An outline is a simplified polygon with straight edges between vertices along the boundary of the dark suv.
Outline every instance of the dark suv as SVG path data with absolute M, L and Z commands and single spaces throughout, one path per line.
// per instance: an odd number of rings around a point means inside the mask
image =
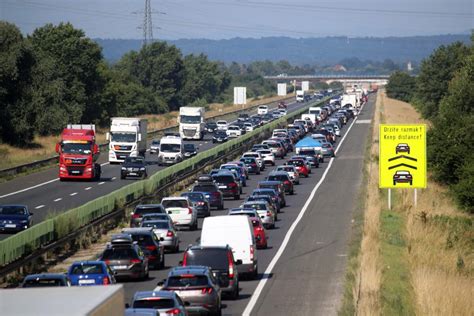
M 210 177 L 211 181 L 207 182 L 202 182 L 198 181 L 197 184 L 195 184 L 191 190 L 191 192 L 203 192 L 208 200 L 211 207 L 215 207 L 219 210 L 225 209 L 224 208 L 224 204 L 223 195 L 216 184 L 212 181 L 212 177 Z
M 143 219 L 144 214 L 161 213 L 167 214 L 164 208 L 161 204 L 143 204 L 141 205 L 137 205 L 134 210 L 135 211 L 131 212 L 131 216 L 130 227 L 140 227 Z
M 283 185 L 285 192 L 286 193 L 292 195 L 294 194 L 294 188 L 293 183 L 289 177 L 288 173 L 283 171 L 272 171 L 274 172 L 270 172 L 266 179 L 268 181 L 280 181 Z
M 164 250 L 164 246 L 160 244 L 160 240 L 154 233 L 152 227 L 142 227 L 138 228 L 127 228 L 122 230 L 122 233 L 128 234 L 132 237 L 133 241 L 137 243 L 145 254 L 149 261 L 149 265 L 156 269 L 163 269 L 165 264 Z
M 236 200 L 240 200 L 240 190 L 239 185 L 233 175 L 229 173 L 219 173 L 215 175 L 213 175 L 213 179 L 214 181 L 217 185 L 219 190 L 223 193 L 224 197 L 232 197 Z
M 113 238 L 99 258 L 100 261 L 103 261 L 114 271 L 116 280 L 123 278 L 142 279 L 147 279 L 149 275 L 148 259 L 137 243 L 133 242 L 132 237 L 128 234 L 116 234 L 111 237 Z
M 280 207 L 285 207 L 286 205 L 285 192 L 284 194 L 285 189 L 283 188 L 283 184 L 279 181 L 261 181 L 259 182 L 258 183 L 258 189 L 265 189 L 263 188 L 273 189 L 277 192 L 280 198 Z
M 181 264 L 182 266 L 197 265 L 206 266 L 210 267 L 215 278 L 217 279 L 223 293 L 227 295 L 232 299 L 237 299 L 239 296 L 239 281 L 238 272 L 236 266 L 243 262 L 240 260 L 235 261 L 233 256 L 232 249 L 228 246 L 190 246 L 185 252 Z

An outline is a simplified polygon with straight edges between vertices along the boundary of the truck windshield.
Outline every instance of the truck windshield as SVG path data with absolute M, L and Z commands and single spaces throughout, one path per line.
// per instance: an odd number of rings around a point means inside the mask
M 176 153 L 181 151 L 181 145 L 179 144 L 161 144 L 160 146 L 160 150 L 161 152 L 165 152 Z
M 115 133 L 111 133 L 111 141 L 116 142 L 124 142 L 129 143 L 136 142 L 137 137 L 136 133 L 123 133 L 113 132 Z
M 61 144 L 61 149 L 62 153 L 69 154 L 82 154 L 86 155 L 91 154 L 91 143 L 67 143 L 67 142 Z
M 314 114 L 319 115 L 320 114 L 320 110 L 311 110 L 310 109 L 309 114 Z
M 181 115 L 180 117 L 180 121 L 181 123 L 192 124 L 197 124 L 201 123 L 201 116 L 193 116 Z

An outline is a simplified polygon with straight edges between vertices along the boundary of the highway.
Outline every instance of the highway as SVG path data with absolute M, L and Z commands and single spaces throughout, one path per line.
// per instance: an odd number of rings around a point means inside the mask
M 302 178 L 300 185 L 295 186 L 296 195 L 287 195 L 288 206 L 282 209 L 275 229 L 267 231 L 269 238 L 269 249 L 258 250 L 259 279 L 252 281 L 241 281 L 240 299 L 234 301 L 224 300 L 223 315 L 336 315 L 342 297 L 348 239 L 350 235 L 352 215 L 362 180 L 362 173 L 366 143 L 374 110 L 375 96 L 372 95 L 356 120 L 352 120 L 343 128 L 341 137 L 336 144 L 338 158 L 328 159 L 318 169 L 314 169 L 309 178 Z M 151 271 L 149 280 L 139 282 L 124 282 L 126 302 L 130 303 L 136 291 L 154 289 L 157 283 L 167 276 L 170 267 L 176 266 L 182 258 L 182 252 L 178 254 L 166 254 L 166 269 L 158 271 Z M 225 200 L 225 209 L 239 206 L 247 194 L 255 188 L 258 181 L 263 180 L 272 167 L 268 167 L 261 175 L 251 175 L 241 201 Z M 181 240 L 181 249 L 195 242 L 200 235 L 200 230 L 192 232 L 184 230 L 179 232 Z M 224 215 L 227 211 L 213 211 L 211 215 Z M 284 163 L 284 160 L 277 160 L 277 165 Z
M 108 156 L 108 152 L 104 152 L 98 161 L 102 164 L 102 176 L 100 181 L 93 182 L 87 181 L 72 181 L 60 182 L 57 176 L 58 172 L 58 166 L 51 167 L 46 170 L 15 178 L 7 182 L 0 184 L 0 204 L 22 204 L 27 205 L 30 211 L 34 213 L 33 218 L 33 224 L 37 224 L 43 220 L 51 213 L 59 213 L 78 206 L 107 194 L 124 186 L 138 180 L 130 179 L 120 180 L 120 165 L 111 165 L 107 163 Z M 147 152 L 146 157 L 148 165 L 148 174 L 151 175 L 164 168 L 157 165 L 157 155 Z M 217 145 L 212 143 L 211 135 L 206 135 L 205 139 L 201 141 L 192 141 L 195 145 L 199 146 L 200 153 Z M 288 112 L 294 111 L 308 105 L 308 103 L 295 103 L 288 104 Z M 0 240 L 8 237 L 10 234 L 0 234 Z M 276 108 L 276 103 L 272 103 L 271 105 Z M 255 109 L 250 113 L 256 113 Z

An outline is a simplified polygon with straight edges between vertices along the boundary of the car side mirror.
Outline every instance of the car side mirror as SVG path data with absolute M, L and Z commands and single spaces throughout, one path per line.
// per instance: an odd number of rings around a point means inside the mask
M 171 214 L 172 214 L 172 211 L 169 211 L 166 213 Z
M 30 216 L 34 215 L 34 213 L 30 212 L 29 213 Z
M 164 280 L 158 282 L 157 285 L 158 286 L 164 286 L 166 279 L 162 279 Z
M 178 265 L 181 266 L 183 265 L 183 261 L 179 261 Z
M 110 140 L 110 134 L 108 131 L 106 134 L 106 140 Z
M 185 301 L 184 304 L 185 307 L 187 307 L 191 305 L 191 303 L 187 301 Z
M 166 240 L 162 237 L 161 236 L 159 240 L 161 241 L 163 241 Z
M 241 259 L 239 259 L 235 261 L 235 264 L 238 265 L 242 265 L 242 263 L 243 263 Z
M 126 310 L 127 309 L 131 307 L 130 306 L 127 302 L 125 305 Z

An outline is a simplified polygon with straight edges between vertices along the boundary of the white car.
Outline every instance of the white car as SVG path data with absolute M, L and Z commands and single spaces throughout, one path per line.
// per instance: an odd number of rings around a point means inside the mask
M 241 156 L 242 158 L 249 157 L 254 157 L 256 160 L 259 166 L 261 171 L 262 171 L 266 168 L 265 167 L 264 161 L 262 155 L 258 152 L 246 152 Z
M 225 130 L 223 131 L 227 130 L 228 126 L 228 122 L 225 120 L 218 120 L 216 123 L 218 131 L 219 130 Z
M 253 131 L 255 127 L 254 126 L 253 124 L 249 122 L 245 122 L 244 125 L 245 128 L 247 132 L 249 132 Z
M 257 112 L 260 115 L 264 115 L 268 113 L 268 106 L 266 105 L 262 105 L 258 107 Z
M 287 110 L 285 109 L 279 109 L 279 111 L 283 117 L 284 116 L 287 115 Z
M 197 211 L 194 207 L 190 200 L 186 197 L 168 197 L 162 199 L 161 203 L 170 217 L 174 225 L 179 226 L 187 226 L 191 230 L 197 230 L 198 226 L 198 220 Z
M 271 164 L 273 167 L 275 164 L 275 156 L 271 150 L 269 149 L 261 149 L 259 150 L 256 151 L 263 157 L 264 164 Z
M 232 125 L 227 127 L 226 133 L 228 137 L 238 137 L 242 135 L 242 132 L 239 126 Z
M 287 172 L 291 181 L 295 184 L 300 184 L 299 178 L 299 174 L 295 166 L 289 165 L 282 165 L 284 166 L 279 166 L 274 170 L 277 171 L 282 171 Z

